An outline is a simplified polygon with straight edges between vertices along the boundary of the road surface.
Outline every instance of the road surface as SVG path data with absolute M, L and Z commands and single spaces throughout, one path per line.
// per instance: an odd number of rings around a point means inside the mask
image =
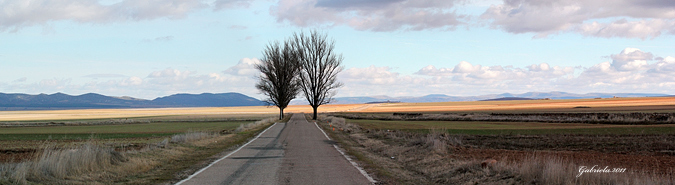
M 194 184 L 372 184 L 370 180 L 365 176 L 354 166 L 333 146 L 333 142 L 326 137 L 313 122 L 308 122 L 302 114 L 294 114 L 288 123 L 277 123 L 265 131 L 257 138 L 243 147 L 194 174 L 187 179 L 178 183 L 183 185 Z

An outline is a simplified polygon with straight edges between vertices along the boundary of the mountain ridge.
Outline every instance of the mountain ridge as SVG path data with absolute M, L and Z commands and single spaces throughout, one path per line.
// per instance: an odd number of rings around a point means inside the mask
M 33 95 L 17 93 L 5 94 L 7 93 L 0 93 L 0 110 L 49 110 L 53 109 L 57 110 L 62 109 L 117 108 L 157 108 L 180 107 L 221 107 L 244 106 L 256 106 L 265 105 L 265 103 L 257 99 L 238 93 L 231 92 L 227 93 L 177 94 L 157 98 L 150 100 L 140 99 L 126 96 L 120 97 L 107 96 L 94 93 L 88 93 L 80 95 L 68 95 L 60 92 L 52 94 L 41 94 Z
M 17 93 L 0 93 L 0 110 L 46 110 L 79 109 L 120 108 L 158 108 L 181 107 L 221 107 L 244 106 L 257 106 L 266 105 L 266 103 L 257 99 L 240 93 L 232 92 L 227 93 L 175 94 L 156 98 L 152 100 L 141 99 L 127 96 L 116 97 L 112 96 L 107 96 L 95 93 L 88 93 L 74 96 L 58 92 L 53 94 L 42 94 L 33 95 Z M 392 97 L 384 95 L 372 96 L 348 97 L 337 97 L 332 104 L 351 104 L 397 102 L 419 103 L 424 102 L 478 101 L 491 100 L 506 100 L 547 99 L 581 99 L 600 98 L 623 97 L 639 97 L 672 96 L 667 94 L 649 93 L 593 93 L 579 94 L 556 91 L 549 92 L 528 92 L 519 94 L 507 93 L 470 96 L 451 96 L 444 94 L 430 94 L 423 96 L 408 96 Z M 291 105 L 307 105 L 304 98 L 300 97 L 290 102 Z
M 529 92 L 517 94 L 511 93 L 492 94 L 472 96 L 451 96 L 443 94 L 432 94 L 414 97 L 414 96 L 391 97 L 382 95 L 372 96 L 348 97 L 336 97 L 333 103 L 336 104 L 355 104 L 373 102 L 385 102 L 389 101 L 396 102 L 421 103 L 426 102 L 441 102 L 464 101 L 500 100 L 527 99 L 581 99 L 603 98 L 622 97 L 646 97 L 669 96 L 669 94 L 651 93 L 590 93 L 580 94 L 557 91 L 552 91 L 550 92 Z M 290 105 L 307 105 L 303 98 L 299 98 L 292 101 Z

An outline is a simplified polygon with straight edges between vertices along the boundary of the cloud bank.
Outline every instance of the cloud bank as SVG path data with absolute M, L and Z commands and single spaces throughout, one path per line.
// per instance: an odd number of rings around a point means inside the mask
M 602 62 L 587 68 L 576 66 L 551 66 L 546 63 L 534 64 L 524 67 L 502 66 L 484 66 L 462 61 L 452 67 L 438 67 L 431 65 L 424 67 L 412 75 L 402 75 L 392 71 L 392 68 L 372 66 L 365 68 L 350 68 L 340 74 L 340 79 L 345 83 L 345 87 L 340 90 L 340 96 L 388 95 L 393 96 L 417 96 L 438 93 L 452 95 L 474 95 L 511 92 L 512 93 L 521 93 L 533 91 L 563 91 L 579 93 L 600 92 L 626 92 L 675 93 L 675 61 L 675 57 L 657 57 L 653 54 L 634 48 L 627 48 L 617 54 L 610 55 L 611 61 Z
M 257 90 L 254 88 L 257 72 L 254 65 L 260 61 L 255 58 L 242 58 L 237 65 L 231 67 L 220 73 L 214 72 L 205 74 L 201 74 L 195 71 L 184 71 L 171 68 L 151 72 L 146 76 L 129 76 L 104 74 L 96 74 L 84 76 L 90 81 L 83 83 L 75 83 L 73 79 L 46 79 L 31 83 L 25 83 L 26 78 L 21 78 L 10 83 L 0 83 L 0 92 L 16 92 L 37 94 L 42 93 L 51 93 L 62 92 L 70 94 L 98 93 L 115 96 L 130 96 L 140 98 L 153 99 L 157 97 L 165 96 L 178 93 L 197 93 L 211 92 L 215 93 L 226 92 L 237 92 L 253 96 L 257 95 Z M 102 80 L 90 80 L 92 78 L 99 78 L 101 77 L 115 77 Z
M 670 56 L 664 57 L 634 48 L 627 48 L 617 53 L 609 55 L 608 60 L 589 67 L 569 66 L 553 66 L 546 63 L 532 64 L 524 67 L 504 66 L 485 66 L 462 61 L 448 67 L 430 65 L 422 68 L 413 74 L 406 75 L 395 72 L 393 67 L 385 66 L 371 66 L 363 68 L 349 68 L 340 73 L 337 79 L 346 85 L 339 89 L 337 96 L 370 96 L 377 95 L 400 96 L 419 96 L 431 94 L 464 95 L 477 95 L 503 93 L 508 92 L 513 93 L 559 91 L 578 93 L 605 92 L 630 93 L 656 93 L 675 94 L 675 65 L 675 57 Z M 9 82 L 0 82 L 0 92 L 45 93 L 63 92 L 70 94 L 82 94 L 91 92 L 117 96 L 129 96 L 150 99 L 177 93 L 230 92 L 237 92 L 256 97 L 260 96 L 254 86 L 258 72 L 253 66 L 261 61 L 254 58 L 243 58 L 237 64 L 219 72 L 204 73 L 170 68 L 149 72 L 147 76 L 129 76 L 109 74 L 94 74 L 83 77 L 87 82 L 82 83 L 72 79 L 45 79 L 35 82 L 29 82 L 26 77 Z
M 657 37 L 663 34 L 675 34 L 675 2 L 666 0 L 617 0 L 609 2 L 601 0 L 560 0 L 538 1 L 516 0 L 504 0 L 503 4 L 491 5 L 480 17 L 488 22 L 492 28 L 500 29 L 510 33 L 536 33 L 535 37 L 546 37 L 552 34 L 567 32 L 577 33 L 585 36 L 609 38 L 615 37 L 644 39 Z
M 286 22 L 303 27 L 322 25 L 334 26 L 339 25 L 346 25 L 358 30 L 383 31 L 414 30 L 424 30 L 435 29 L 452 30 L 459 26 L 478 27 L 485 25 L 491 28 L 516 34 L 527 33 L 533 33 L 535 38 L 540 38 L 559 33 L 574 33 L 590 37 L 613 38 L 631 38 L 648 39 L 658 37 L 664 34 L 675 34 L 675 2 L 666 0 L 618 0 L 610 2 L 599 0 L 553 0 L 541 1 L 519 0 L 503 0 L 501 4 L 491 4 L 482 14 L 476 15 L 459 14 L 457 10 L 470 6 L 474 6 L 471 1 L 453 0 L 368 0 L 361 1 L 347 0 L 280 0 L 277 5 L 271 7 L 270 13 L 277 18 L 277 22 Z
M 668 0 L 616 0 L 609 2 L 602 0 L 548 0 L 544 1 L 524 0 L 507 0 L 488 6 L 477 5 L 477 1 L 461 0 L 280 0 L 269 8 L 269 14 L 276 18 L 277 22 L 303 27 L 330 26 L 348 26 L 357 30 L 383 32 L 406 30 L 416 31 L 421 30 L 453 30 L 461 26 L 469 28 L 486 26 L 490 28 L 516 34 L 528 33 L 533 34 L 535 38 L 541 38 L 560 33 L 572 33 L 590 37 L 611 38 L 628 38 L 651 39 L 664 35 L 675 35 L 675 2 Z M 16 32 L 22 28 L 37 25 L 45 25 L 50 22 L 67 21 L 90 24 L 100 24 L 116 22 L 152 20 L 164 18 L 171 19 L 181 19 L 198 10 L 209 9 L 216 11 L 237 8 L 249 8 L 254 0 L 142 0 L 124 0 L 111 4 L 104 4 L 95 0 L 23 0 L 21 1 L 0 1 L 0 31 Z M 460 13 L 467 9 L 479 9 L 477 14 Z M 242 26 L 234 26 L 236 30 Z
M 0 31 L 6 31 L 15 32 L 25 27 L 40 25 L 44 25 L 50 22 L 63 21 L 71 21 L 80 23 L 97 24 L 128 21 L 138 21 L 151 20 L 163 18 L 174 19 L 181 19 L 198 10 L 209 8 L 216 10 L 243 7 L 248 7 L 251 0 L 218 0 L 211 2 L 200 0 L 123 0 L 119 2 L 111 4 L 104 4 L 95 0 L 26 0 L 14 1 L 10 0 L 4 1 L 0 1 Z
M 270 13 L 277 18 L 277 22 L 282 22 L 287 21 L 294 25 L 305 27 L 315 25 L 346 25 L 358 30 L 381 31 L 393 31 L 402 29 L 409 30 L 444 29 L 453 29 L 459 25 L 464 24 L 463 19 L 465 15 L 459 15 L 453 10 L 457 0 L 280 0 L 277 5 L 270 8 Z

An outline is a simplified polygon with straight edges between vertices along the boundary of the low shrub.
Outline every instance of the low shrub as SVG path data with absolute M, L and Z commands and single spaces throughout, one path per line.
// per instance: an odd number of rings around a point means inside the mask
M 188 131 L 187 133 L 181 134 L 176 135 L 172 136 L 170 142 L 173 143 L 186 143 L 204 139 L 208 138 L 212 138 L 217 136 L 220 134 L 216 133 L 209 132 L 193 131 Z M 160 146 L 163 144 L 159 144 Z
M 52 146 L 46 146 L 42 152 L 36 155 L 36 159 L 32 161 L 28 161 L 17 163 L 4 164 L 0 165 L 0 180 L 2 181 L 20 184 L 25 184 L 28 180 L 32 179 L 40 181 L 58 181 L 58 180 L 107 169 L 115 165 L 128 160 L 125 154 L 116 151 L 111 148 L 100 146 L 90 142 L 73 148 L 59 149 Z
M 246 124 L 242 124 L 237 128 L 235 130 L 236 133 L 252 130 L 252 129 L 257 128 L 264 125 L 273 123 L 279 120 L 276 118 L 268 118 L 266 119 L 265 119 L 250 123 Z

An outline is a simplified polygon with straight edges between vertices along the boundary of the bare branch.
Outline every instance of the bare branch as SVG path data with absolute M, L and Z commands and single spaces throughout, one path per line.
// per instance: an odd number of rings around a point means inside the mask
M 255 66 L 261 73 L 256 84 L 256 88 L 268 98 L 265 101 L 269 104 L 277 106 L 280 110 L 280 119 L 283 119 L 283 110 L 287 107 L 291 100 L 295 98 L 301 88 L 299 76 L 300 72 L 300 64 L 299 55 L 300 53 L 291 40 L 287 40 L 283 46 L 278 42 L 270 43 L 263 52 L 263 56 L 260 63 Z
M 334 41 L 328 41 L 327 36 L 316 31 L 311 31 L 309 35 L 305 35 L 303 32 L 294 34 L 292 41 L 296 48 L 300 51 L 299 58 L 301 62 L 301 68 L 300 81 L 303 93 L 308 102 L 314 109 L 314 114 L 313 118 L 316 119 L 317 113 L 317 108 L 321 105 L 327 104 L 333 101 L 333 97 L 336 93 L 337 88 L 341 87 L 343 84 L 337 81 L 337 74 L 343 70 L 341 65 L 343 58 L 341 54 L 335 54 L 333 50 L 334 48 Z

